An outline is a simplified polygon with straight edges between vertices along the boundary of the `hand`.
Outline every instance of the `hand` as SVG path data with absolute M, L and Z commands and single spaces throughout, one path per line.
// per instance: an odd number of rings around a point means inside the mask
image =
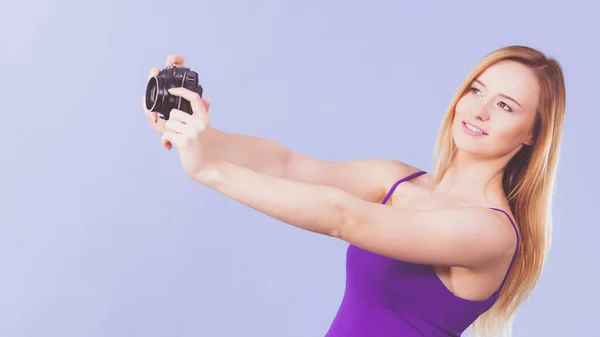
M 165 130 L 162 136 L 162 144 L 173 144 L 177 147 L 182 165 L 186 175 L 192 179 L 196 179 L 202 174 L 206 172 L 214 162 L 208 148 L 204 143 L 205 139 L 205 133 L 210 127 L 210 119 L 206 109 L 199 95 L 192 91 L 182 87 L 169 89 L 169 93 L 173 95 L 182 97 L 190 102 L 193 111 L 192 115 L 177 109 L 171 110 L 169 119 L 165 124 Z
M 164 134 L 165 128 L 165 119 L 159 118 L 155 112 L 151 112 L 146 109 L 145 102 L 145 97 L 144 95 L 142 105 L 145 113 L 153 129 L 160 135 Z M 165 63 L 165 68 L 174 65 L 180 67 L 184 67 L 184 56 L 179 56 L 169 55 Z M 206 111 L 208 112 L 210 107 L 210 98 L 204 98 L 202 102 Z M 159 74 L 160 70 L 156 68 L 151 68 L 148 79 Z M 163 143 L 165 147 L 170 150 L 172 148 L 172 144 L 169 142 L 165 142 L 167 143 Z

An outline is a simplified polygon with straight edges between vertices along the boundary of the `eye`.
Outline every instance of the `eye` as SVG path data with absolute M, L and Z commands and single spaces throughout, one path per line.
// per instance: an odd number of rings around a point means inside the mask
M 471 93 L 478 95 L 480 94 L 480 90 L 479 89 L 475 87 L 472 87 L 469 89 Z
M 511 107 L 506 104 L 506 103 L 501 101 L 498 105 L 503 109 L 505 109 L 507 111 L 511 112 L 513 111 Z

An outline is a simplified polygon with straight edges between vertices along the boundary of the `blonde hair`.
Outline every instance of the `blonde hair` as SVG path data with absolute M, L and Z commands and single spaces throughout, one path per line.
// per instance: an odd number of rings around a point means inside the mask
M 503 178 L 503 188 L 520 233 L 520 247 L 517 253 L 516 259 L 496 302 L 472 324 L 472 332 L 477 336 L 511 336 L 511 328 L 513 319 L 518 306 L 528 298 L 538 281 L 550 247 L 552 222 L 551 210 L 566 102 L 566 91 L 562 69 L 557 61 L 532 48 L 521 46 L 509 46 L 494 51 L 484 57 L 469 74 L 453 99 L 442 122 L 435 149 L 434 175 L 438 184 L 451 165 L 455 157 L 456 148 L 451 131 L 451 127 L 457 102 L 467 91 L 472 82 L 484 71 L 493 64 L 505 60 L 512 60 L 528 66 L 534 71 L 541 89 L 537 108 L 533 142 L 532 146 L 524 146 L 508 163 L 504 169 Z

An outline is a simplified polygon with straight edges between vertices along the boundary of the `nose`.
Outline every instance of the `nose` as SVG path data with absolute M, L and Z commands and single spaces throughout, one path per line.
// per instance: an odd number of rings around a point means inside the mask
M 483 103 L 479 105 L 472 108 L 470 112 L 471 116 L 476 120 L 479 120 L 484 121 L 489 119 L 490 115 L 490 106 L 491 102 L 483 102 Z

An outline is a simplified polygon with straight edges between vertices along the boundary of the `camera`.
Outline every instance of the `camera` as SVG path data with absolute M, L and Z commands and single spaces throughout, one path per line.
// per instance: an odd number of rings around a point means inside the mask
M 198 82 L 198 74 L 188 68 L 174 66 L 170 66 L 160 71 L 158 75 L 150 78 L 147 84 L 145 99 L 146 110 L 156 112 L 162 119 L 169 120 L 170 111 L 174 108 L 181 110 L 191 115 L 193 113 L 190 102 L 181 97 L 172 95 L 168 92 L 169 89 L 177 87 L 183 87 L 197 93 L 202 97 L 203 88 Z

